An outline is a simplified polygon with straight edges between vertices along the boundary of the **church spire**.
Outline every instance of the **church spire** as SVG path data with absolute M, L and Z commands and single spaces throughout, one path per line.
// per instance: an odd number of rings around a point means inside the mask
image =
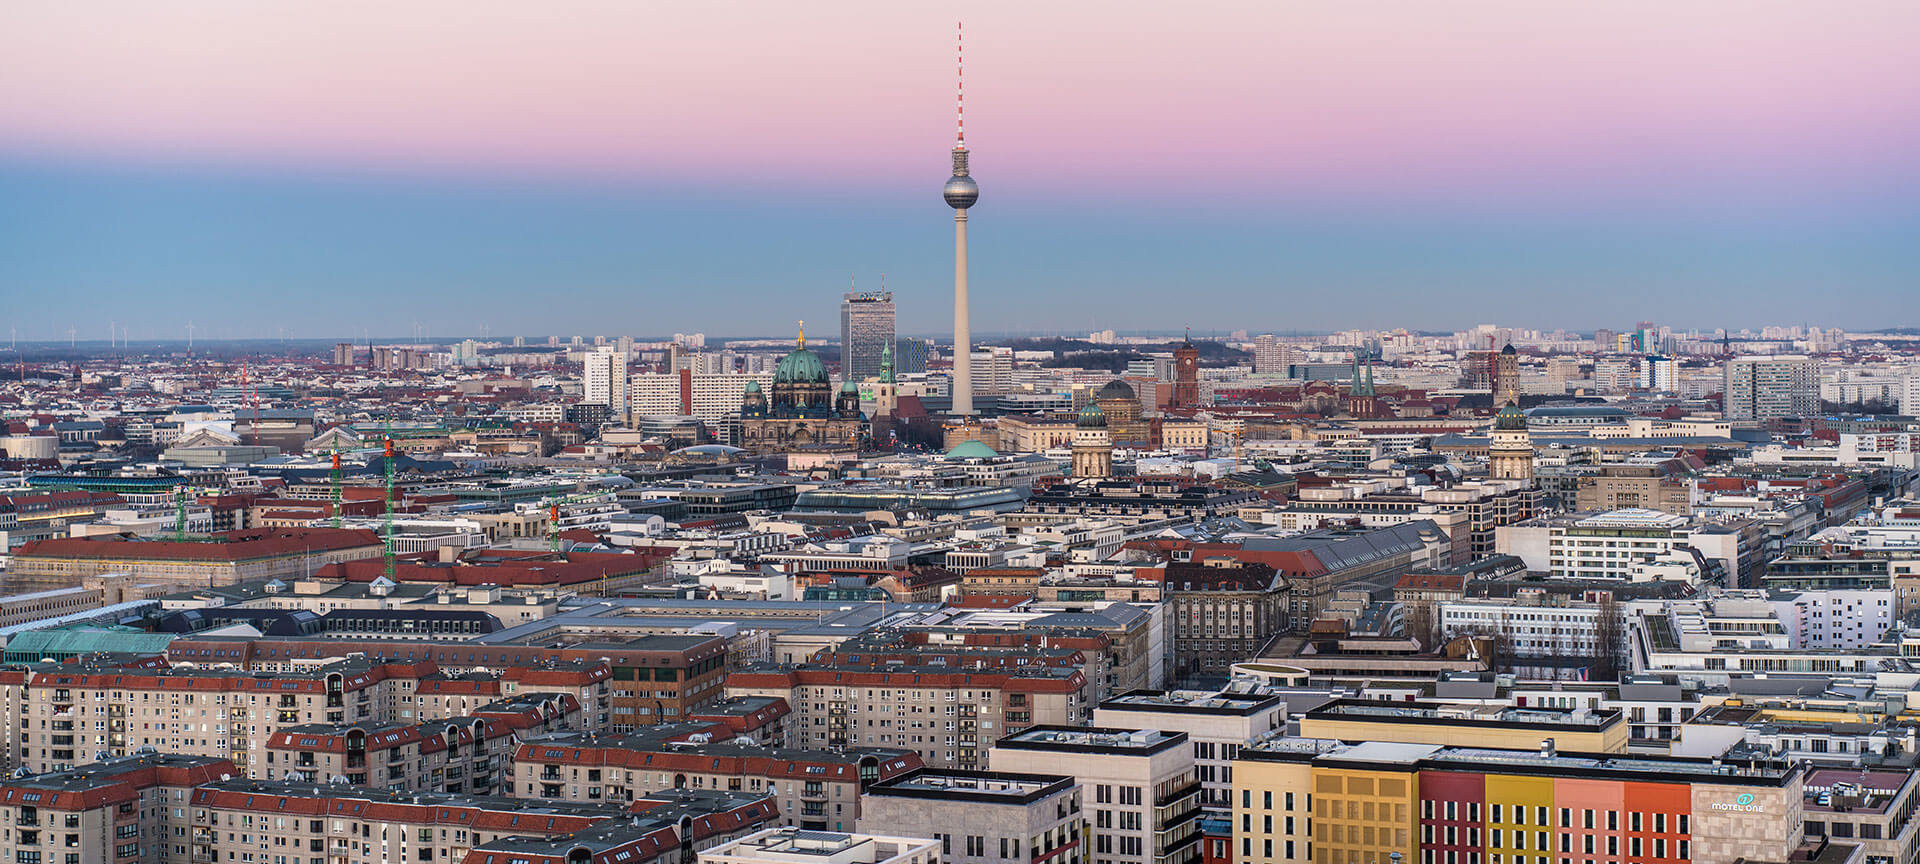
M 881 354 L 879 380 L 883 383 L 895 383 L 895 373 L 893 355 L 893 339 L 888 339 L 883 345 L 882 356 Z

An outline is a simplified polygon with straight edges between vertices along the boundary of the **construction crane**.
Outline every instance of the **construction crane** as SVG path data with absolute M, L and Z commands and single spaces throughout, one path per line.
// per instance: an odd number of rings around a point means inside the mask
M 560 507 L 600 498 L 606 494 L 605 491 L 589 493 L 582 493 L 551 500 L 549 508 L 549 539 L 550 551 L 557 555 L 561 552 L 559 533 Z
M 342 527 L 343 516 L 342 466 L 339 452 L 337 448 L 331 450 L 331 470 L 330 475 L 332 507 L 331 527 L 338 528 Z
M 384 574 L 389 581 L 393 581 L 395 573 L 394 510 L 395 449 L 391 431 L 390 418 L 386 424 L 384 443 L 384 505 L 383 544 Z

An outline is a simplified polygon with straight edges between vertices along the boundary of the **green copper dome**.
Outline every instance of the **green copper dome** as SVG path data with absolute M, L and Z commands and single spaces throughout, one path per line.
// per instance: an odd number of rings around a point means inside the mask
M 757 381 L 749 380 L 746 384 L 743 393 L 750 394 L 760 393 L 762 389 Z
M 977 440 L 969 440 L 958 445 L 946 454 L 947 459 L 986 459 L 997 458 L 999 454 L 991 448 Z
M 840 393 L 845 394 L 852 394 L 856 395 L 860 392 L 857 384 L 851 381 L 843 382 Z
M 1527 420 L 1525 414 L 1514 403 L 1510 402 L 1497 412 L 1494 426 L 1496 430 L 1519 431 L 1527 429 Z
M 1075 426 L 1082 428 L 1102 428 L 1108 425 L 1104 410 L 1094 403 L 1089 403 L 1080 410 Z
M 774 384 L 789 383 L 829 383 L 826 367 L 817 354 L 802 346 L 789 353 L 777 365 L 774 380 Z

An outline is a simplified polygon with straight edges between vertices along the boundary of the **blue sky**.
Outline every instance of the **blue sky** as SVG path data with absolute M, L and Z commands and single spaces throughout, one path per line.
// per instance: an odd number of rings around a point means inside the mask
M 433 334 L 787 334 L 803 318 L 828 331 L 849 275 L 896 290 L 903 331 L 949 328 L 951 214 L 937 198 L 956 130 L 956 18 L 965 15 L 965 130 L 983 195 L 971 222 L 976 333 L 1140 328 L 1269 331 L 1402 327 L 1441 330 L 1484 324 L 1585 330 L 1651 320 L 1684 328 L 1799 323 L 1858 328 L 1920 324 L 1920 100 L 1913 50 L 1920 9 L 1912 0 L 1855 0 L 1843 13 L 1797 0 L 1339 2 L 1031 0 L 660 3 L 578 0 L 561 16 L 540 3 L 402 2 L 28 2 L 10 5 L 0 50 L 0 326 L 41 338 L 105 337 L 108 320 L 131 321 L 137 338 L 181 337 L 189 319 L 208 335 L 406 336 L 419 320 Z
M 407 335 L 418 320 L 435 335 L 507 334 L 787 334 L 796 318 L 830 330 L 838 295 L 856 273 L 862 288 L 878 287 L 881 272 L 897 295 L 903 331 L 942 331 L 949 322 L 951 219 L 937 197 L 938 175 L 911 189 L 837 194 L 796 182 L 775 194 L 633 182 L 486 179 L 203 167 L 185 164 L 69 165 L 13 159 L 0 172 L 0 278 L 8 322 L 27 338 L 104 337 L 109 319 L 132 325 L 134 338 L 178 338 L 192 319 L 203 337 L 291 334 L 304 337 Z M 1299 204 L 1084 201 L 1075 206 L 995 185 L 989 176 L 970 225 L 976 332 L 1164 328 L 1292 330 L 1381 327 L 1448 329 L 1481 323 L 1586 329 L 1648 320 L 1703 327 L 1805 322 L 1857 328 L 1920 324 L 1920 219 L 1894 205 L 1853 203 L 1843 212 L 1611 207 L 1549 214 L 1451 200 L 1398 210 Z

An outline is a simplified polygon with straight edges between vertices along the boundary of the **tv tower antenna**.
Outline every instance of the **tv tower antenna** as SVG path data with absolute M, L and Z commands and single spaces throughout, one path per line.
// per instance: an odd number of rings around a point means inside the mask
M 957 22 L 956 33 L 956 149 L 965 150 L 964 133 L 964 22 Z

